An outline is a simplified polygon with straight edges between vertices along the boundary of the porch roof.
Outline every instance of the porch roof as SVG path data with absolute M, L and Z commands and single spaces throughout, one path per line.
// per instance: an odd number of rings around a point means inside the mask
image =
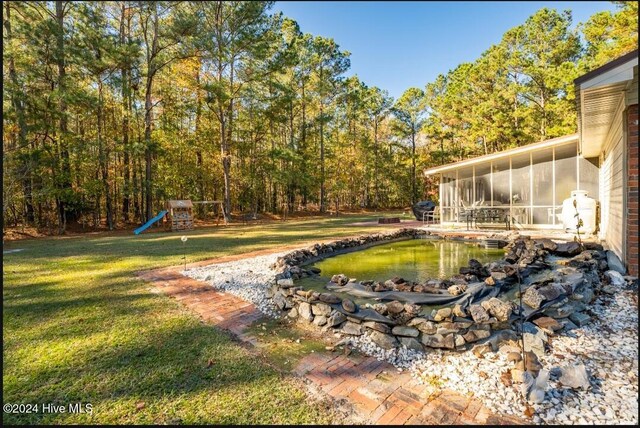
M 467 167 L 492 161 L 507 158 L 514 155 L 522 154 L 570 143 L 574 143 L 578 141 L 578 133 L 568 135 L 547 140 L 491 154 L 481 156 L 449 164 L 428 169 L 424 171 L 424 175 L 427 176 L 439 173 L 455 170 L 460 168 Z

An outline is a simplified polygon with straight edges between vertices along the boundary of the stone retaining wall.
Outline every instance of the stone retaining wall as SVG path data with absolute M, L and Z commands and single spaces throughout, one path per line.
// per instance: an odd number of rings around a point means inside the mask
M 426 348 L 440 348 L 454 350 L 465 350 L 473 346 L 473 352 L 483 354 L 506 341 L 515 347 L 520 323 L 519 305 L 493 297 L 466 304 L 449 305 L 424 316 L 420 305 L 395 301 L 384 303 L 358 305 L 349 298 L 342 298 L 331 292 L 321 293 L 295 286 L 293 280 L 321 273 L 318 268 L 304 266 L 326 257 L 386 242 L 424 237 L 430 232 L 416 229 L 401 229 L 390 233 L 381 233 L 340 240 L 326 244 L 319 244 L 281 256 L 273 267 L 277 270 L 276 281 L 269 294 L 276 306 L 290 317 L 314 324 L 326 331 L 330 329 L 346 335 L 359 336 L 367 333 L 379 347 L 389 349 L 401 346 L 422 351 Z M 376 292 L 378 287 L 395 290 L 455 295 L 467 293 L 469 289 L 500 287 L 507 290 L 523 282 L 523 316 L 533 321 L 525 323 L 525 334 L 529 335 L 527 349 L 537 353 L 544 352 L 545 331 L 549 333 L 562 328 L 570 329 L 588 322 L 590 318 L 584 311 L 594 295 L 593 285 L 600 284 L 601 275 L 608 267 L 605 253 L 599 245 L 591 243 L 585 251 L 577 242 L 557 243 L 548 239 L 534 240 L 525 237 L 514 240 L 506 247 L 505 256 L 500 260 L 483 265 L 475 260 L 469 260 L 469 266 L 460 268 L 460 273 L 447 280 L 433 280 L 423 284 L 412 283 L 396 277 L 382 284 L 365 281 L 358 283 Z M 343 275 L 333 275 L 332 282 L 339 287 L 356 282 Z M 561 256 L 560 264 L 550 264 L 546 259 L 548 255 Z

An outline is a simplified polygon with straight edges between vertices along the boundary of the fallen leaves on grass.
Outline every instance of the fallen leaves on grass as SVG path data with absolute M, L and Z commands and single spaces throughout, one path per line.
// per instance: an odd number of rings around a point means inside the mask
M 527 405 L 525 408 L 524 413 L 525 416 L 529 418 L 533 417 L 533 416 L 535 412 L 532 406 Z

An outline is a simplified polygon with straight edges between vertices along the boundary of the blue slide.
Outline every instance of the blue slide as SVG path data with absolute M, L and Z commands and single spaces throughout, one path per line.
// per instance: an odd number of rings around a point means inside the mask
M 144 231 L 148 228 L 154 223 L 162 219 L 167 212 L 168 211 L 164 210 L 157 215 L 145 223 L 145 224 L 134 230 L 134 234 L 137 235 Z

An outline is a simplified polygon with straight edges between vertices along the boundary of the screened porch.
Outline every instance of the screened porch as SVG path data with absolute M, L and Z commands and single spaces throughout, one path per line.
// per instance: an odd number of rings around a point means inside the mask
M 466 214 L 480 207 L 495 208 L 480 211 L 504 213 L 502 217 L 488 218 L 489 223 L 502 224 L 506 217 L 513 228 L 562 228 L 562 202 L 570 196 L 572 190 L 586 190 L 590 198 L 599 199 L 599 176 L 598 159 L 586 159 L 579 155 L 578 135 L 574 134 L 472 159 L 426 170 L 424 175 L 439 176 L 439 203 L 441 223 L 463 225 L 468 221 Z

